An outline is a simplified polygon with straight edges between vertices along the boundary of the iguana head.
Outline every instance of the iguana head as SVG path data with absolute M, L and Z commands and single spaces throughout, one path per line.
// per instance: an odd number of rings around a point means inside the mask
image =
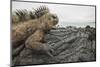
M 38 18 L 38 19 L 40 22 L 43 27 L 44 25 L 44 29 L 49 30 L 55 26 L 58 22 L 59 20 L 57 15 L 53 13 L 52 14 L 46 6 L 41 6 L 43 7 L 38 8 L 35 13 L 35 14 Z

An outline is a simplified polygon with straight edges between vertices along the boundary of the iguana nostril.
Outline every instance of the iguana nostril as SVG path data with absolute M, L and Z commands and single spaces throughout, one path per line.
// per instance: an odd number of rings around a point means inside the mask
M 52 18 L 56 19 L 58 17 L 55 15 L 53 15 Z
M 54 19 L 58 17 L 54 16 L 53 16 Z

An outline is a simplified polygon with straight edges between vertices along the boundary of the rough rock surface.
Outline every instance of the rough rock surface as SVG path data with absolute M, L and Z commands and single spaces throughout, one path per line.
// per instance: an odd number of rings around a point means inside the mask
M 51 30 L 45 37 L 45 39 L 47 42 L 50 48 L 51 48 L 55 51 L 52 53 L 54 56 L 55 57 L 51 57 L 47 55 L 37 54 L 39 55 L 32 53 L 32 51 L 30 50 L 25 48 L 22 50 L 21 51 L 19 55 L 14 58 L 12 62 L 13 62 L 14 65 L 25 65 L 34 64 L 32 65 L 39 64 L 44 64 L 59 63 L 74 62 L 80 62 L 95 61 L 96 59 L 96 43 L 95 28 L 89 27 L 91 28 L 79 28 L 71 27 L 67 27 L 65 28 L 59 28 Z

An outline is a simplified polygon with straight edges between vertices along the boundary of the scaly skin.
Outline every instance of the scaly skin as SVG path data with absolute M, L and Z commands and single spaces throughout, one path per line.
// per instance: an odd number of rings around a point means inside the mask
M 50 50 L 48 46 L 47 46 L 45 42 L 44 44 L 44 37 L 46 33 L 47 32 L 55 26 L 58 22 L 58 17 L 56 15 L 49 12 L 50 13 L 47 13 L 39 18 L 38 19 L 25 21 L 24 23 L 21 23 L 17 25 L 12 27 L 12 44 L 13 48 L 15 48 L 19 46 L 20 46 L 23 41 L 27 41 L 25 43 L 25 47 L 31 49 L 35 51 L 39 51 L 37 52 L 42 51 L 45 53 L 48 53 L 49 54 L 48 50 L 49 51 Z

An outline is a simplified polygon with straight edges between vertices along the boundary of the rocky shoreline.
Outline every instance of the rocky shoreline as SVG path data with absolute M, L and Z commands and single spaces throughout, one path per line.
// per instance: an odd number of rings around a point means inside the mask
M 71 26 L 69 26 L 65 28 L 59 28 L 53 29 L 45 36 L 45 40 L 47 41 L 48 46 L 54 50 L 54 54 L 53 52 L 54 57 L 52 58 L 46 55 L 42 55 L 41 53 L 41 55 L 32 53 L 30 50 L 25 48 L 21 50 L 20 54 L 14 58 L 13 59 L 12 64 L 15 65 L 25 65 L 34 64 L 32 65 L 41 64 L 45 64 L 60 63 L 78 62 L 82 62 L 95 61 L 96 59 L 96 29 L 92 27 L 88 26 L 87 26 L 84 28 L 78 28 Z

